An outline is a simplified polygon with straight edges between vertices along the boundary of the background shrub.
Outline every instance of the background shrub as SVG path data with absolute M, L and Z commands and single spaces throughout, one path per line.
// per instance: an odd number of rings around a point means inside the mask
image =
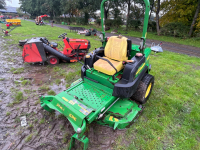
M 129 19 L 127 23 L 128 23 L 128 28 L 133 28 L 137 30 L 137 28 L 138 30 L 140 25 L 141 27 L 141 21 L 139 20 L 135 20 Z
M 172 22 L 174 23 L 170 23 L 166 24 L 162 29 L 161 27 L 160 34 L 163 35 L 167 36 L 182 37 L 187 37 L 189 31 L 189 27 L 185 25 L 182 23 L 176 22 Z

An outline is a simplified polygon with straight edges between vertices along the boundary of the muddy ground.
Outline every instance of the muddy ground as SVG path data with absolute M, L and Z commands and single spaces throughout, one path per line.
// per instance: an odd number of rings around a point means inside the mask
M 47 92 L 53 90 L 57 94 L 66 89 L 66 80 L 60 75 L 55 73 L 54 69 L 48 65 L 30 64 L 24 64 L 21 56 L 22 50 L 17 44 L 8 45 L 6 40 L 0 37 L 0 52 L 1 62 L 0 69 L 0 150 L 51 150 L 66 149 L 70 141 L 70 137 L 74 134 L 74 130 L 67 119 L 59 113 L 49 113 L 41 108 L 39 100 L 39 95 L 47 95 Z M 120 130 L 114 131 L 110 128 L 101 126 L 94 123 L 88 127 L 86 134 L 90 141 L 89 145 L 89 149 L 93 150 L 102 149 L 112 149 L 115 140 L 118 135 L 123 134 L 126 130 Z M 74 69 L 64 63 L 58 66 L 66 73 Z M 22 128 L 20 117 L 26 116 L 27 125 Z M 55 79 L 60 79 L 59 83 L 55 84 Z

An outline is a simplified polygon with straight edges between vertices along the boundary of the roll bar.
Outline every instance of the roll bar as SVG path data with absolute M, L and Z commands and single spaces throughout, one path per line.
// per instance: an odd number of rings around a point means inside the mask
M 147 33 L 148 22 L 149 18 L 150 5 L 149 0 L 144 0 L 145 4 L 145 15 L 143 29 L 143 33 L 141 38 L 142 40 L 143 46 L 145 45 Z M 104 18 L 104 6 L 106 1 L 109 1 L 107 0 L 103 0 L 101 3 L 101 9 L 100 7 L 101 13 L 101 21 L 102 31 L 104 42 L 103 41 L 103 45 L 104 47 L 106 43 L 105 38 L 105 33 Z

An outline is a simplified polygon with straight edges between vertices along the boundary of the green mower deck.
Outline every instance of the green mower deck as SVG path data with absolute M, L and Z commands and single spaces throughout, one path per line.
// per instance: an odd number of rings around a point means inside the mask
M 136 103 L 126 98 L 124 99 L 119 99 L 112 107 L 107 110 L 103 119 L 98 120 L 98 115 L 103 112 L 104 112 L 106 108 L 112 104 L 113 102 L 117 100 L 117 97 L 112 96 L 112 89 L 102 85 L 102 84 L 91 81 L 87 79 L 82 80 L 80 79 L 73 83 L 69 89 L 55 96 L 49 96 L 41 97 L 41 106 L 46 110 L 50 112 L 54 110 L 58 111 L 62 114 L 66 116 L 71 123 L 75 131 L 79 134 L 75 134 L 72 138 L 71 143 L 72 148 L 75 139 L 83 142 L 86 149 L 88 144 L 88 138 L 82 135 L 86 129 L 86 123 L 90 123 L 96 120 L 98 124 L 109 126 L 114 128 L 123 129 L 133 122 L 136 117 L 141 110 Z

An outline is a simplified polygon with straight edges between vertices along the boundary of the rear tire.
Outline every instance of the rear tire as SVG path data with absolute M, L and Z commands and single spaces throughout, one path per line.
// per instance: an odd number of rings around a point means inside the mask
M 59 60 L 56 56 L 52 55 L 51 54 L 48 58 L 48 64 L 51 65 L 55 65 L 59 64 Z
M 131 97 L 131 99 L 137 101 L 141 104 L 142 104 L 146 103 L 150 95 L 154 85 L 154 76 L 153 76 L 149 74 L 145 74 L 141 81 L 140 82 L 136 91 Z

